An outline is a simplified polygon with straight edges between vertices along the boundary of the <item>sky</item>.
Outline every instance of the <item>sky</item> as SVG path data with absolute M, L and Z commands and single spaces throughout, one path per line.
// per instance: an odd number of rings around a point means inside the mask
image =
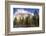
M 25 11 L 29 13 L 36 13 L 37 14 L 39 13 L 39 9 L 35 9 L 35 8 L 32 9 L 32 8 L 13 8 L 13 14 L 14 14 L 19 11 L 18 10 L 21 10 L 20 12 L 22 11 L 22 12 L 24 11 L 25 12 Z M 22 10 L 24 10 L 22 11 Z

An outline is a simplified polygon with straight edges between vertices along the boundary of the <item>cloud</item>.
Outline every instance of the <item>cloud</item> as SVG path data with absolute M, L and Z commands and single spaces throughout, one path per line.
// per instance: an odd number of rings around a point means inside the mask
M 16 13 L 15 11 L 15 16 L 20 13 L 22 13 L 34 15 L 34 14 L 30 12 L 23 9 L 17 9 Z

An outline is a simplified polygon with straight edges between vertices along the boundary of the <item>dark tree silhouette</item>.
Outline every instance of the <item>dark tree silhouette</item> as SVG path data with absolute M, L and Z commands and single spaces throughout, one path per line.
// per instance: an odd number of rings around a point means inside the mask
M 39 26 L 39 15 L 37 11 L 35 10 L 33 18 L 33 25 L 38 26 Z
M 17 20 L 16 16 L 13 22 L 14 26 L 13 24 L 14 28 L 17 23 L 16 20 L 17 22 Z

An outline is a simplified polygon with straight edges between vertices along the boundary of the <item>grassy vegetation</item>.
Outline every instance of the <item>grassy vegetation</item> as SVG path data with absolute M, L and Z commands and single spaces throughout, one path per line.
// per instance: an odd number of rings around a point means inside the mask
M 29 14 L 24 20 L 24 17 L 22 15 L 22 20 L 20 16 L 19 21 L 16 16 L 13 22 L 14 26 L 15 27 L 38 27 L 39 25 L 39 16 L 38 15 L 34 16 L 36 15 L 32 16 L 32 17 L 31 19 Z

